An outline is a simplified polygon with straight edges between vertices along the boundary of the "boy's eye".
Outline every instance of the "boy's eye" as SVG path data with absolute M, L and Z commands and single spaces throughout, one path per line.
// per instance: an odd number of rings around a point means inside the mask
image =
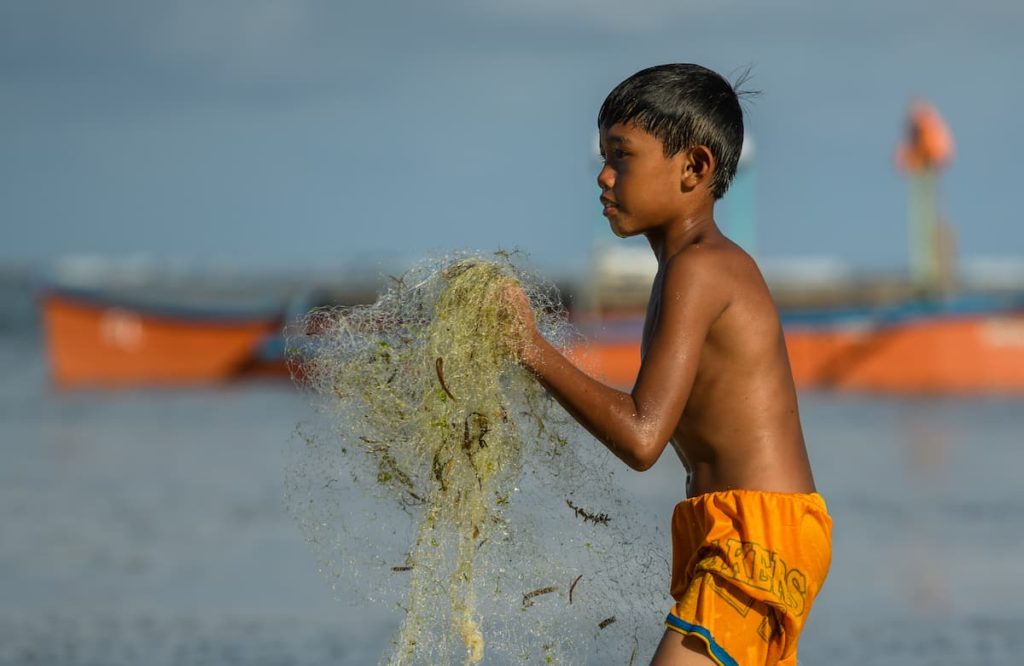
M 627 151 L 621 148 L 612 148 L 608 151 L 601 150 L 599 153 L 602 161 L 606 163 L 610 161 L 617 161 L 623 159 L 629 155 Z

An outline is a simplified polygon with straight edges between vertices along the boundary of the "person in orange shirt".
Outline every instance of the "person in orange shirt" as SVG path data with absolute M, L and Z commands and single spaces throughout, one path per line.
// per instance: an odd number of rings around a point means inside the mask
M 522 326 L 514 344 L 519 360 L 582 425 L 634 470 L 650 469 L 670 443 L 687 472 L 686 499 L 677 505 L 672 519 L 673 563 L 670 591 L 675 600 L 652 664 L 795 664 L 799 634 L 825 579 L 831 559 L 831 522 L 824 501 L 816 490 L 802 433 L 796 393 L 778 314 L 754 259 L 721 233 L 714 219 L 714 205 L 725 193 L 736 171 L 743 137 L 742 111 L 734 88 L 720 75 L 696 64 L 670 64 L 642 70 L 622 82 L 606 98 L 597 117 L 604 165 L 597 178 L 604 215 L 618 237 L 645 235 L 658 262 L 642 335 L 641 367 L 631 392 L 608 387 L 577 368 L 538 333 L 528 300 L 521 291 L 509 291 L 508 298 Z

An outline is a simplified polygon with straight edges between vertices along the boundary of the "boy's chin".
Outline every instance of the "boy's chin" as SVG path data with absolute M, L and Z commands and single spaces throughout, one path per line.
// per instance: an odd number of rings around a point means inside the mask
M 636 232 L 625 227 L 615 221 L 610 220 L 610 228 L 613 234 L 620 238 L 627 238 L 636 235 Z

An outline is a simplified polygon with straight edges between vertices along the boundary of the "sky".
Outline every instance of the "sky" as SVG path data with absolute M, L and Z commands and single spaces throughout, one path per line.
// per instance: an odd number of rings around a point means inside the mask
M 789 1 L 451 0 L 150 2 L 5 0 L 0 12 L 0 262 L 47 264 L 67 255 L 146 256 L 158 261 L 275 268 L 390 266 L 451 249 L 521 248 L 540 269 L 559 275 L 584 270 L 596 244 L 616 242 L 600 212 L 593 145 L 597 107 L 613 86 L 642 67 L 667 62 L 698 62 L 733 78 L 749 66 L 761 95 L 745 104 L 746 123 L 757 149 L 754 165 L 759 258 L 831 257 L 862 270 L 900 270 L 907 265 L 906 183 L 891 161 L 910 99 L 920 95 L 934 102 L 953 131 L 958 153 L 942 179 L 942 208 L 956 230 L 961 256 L 1024 256 L 1020 176 L 1024 4 L 1017 0 Z M 728 218 L 728 195 L 719 214 Z

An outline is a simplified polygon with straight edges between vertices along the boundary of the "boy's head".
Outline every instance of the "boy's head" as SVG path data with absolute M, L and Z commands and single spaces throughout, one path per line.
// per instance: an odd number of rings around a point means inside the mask
M 645 69 L 629 77 L 608 94 L 598 114 L 598 128 L 607 129 L 618 123 L 635 125 L 661 141 L 666 158 L 687 148 L 702 145 L 709 149 L 715 160 L 715 169 L 710 182 L 710 191 L 715 199 L 722 198 L 735 175 L 743 140 L 742 112 L 737 95 L 732 85 L 717 73 L 696 64 L 666 64 Z

